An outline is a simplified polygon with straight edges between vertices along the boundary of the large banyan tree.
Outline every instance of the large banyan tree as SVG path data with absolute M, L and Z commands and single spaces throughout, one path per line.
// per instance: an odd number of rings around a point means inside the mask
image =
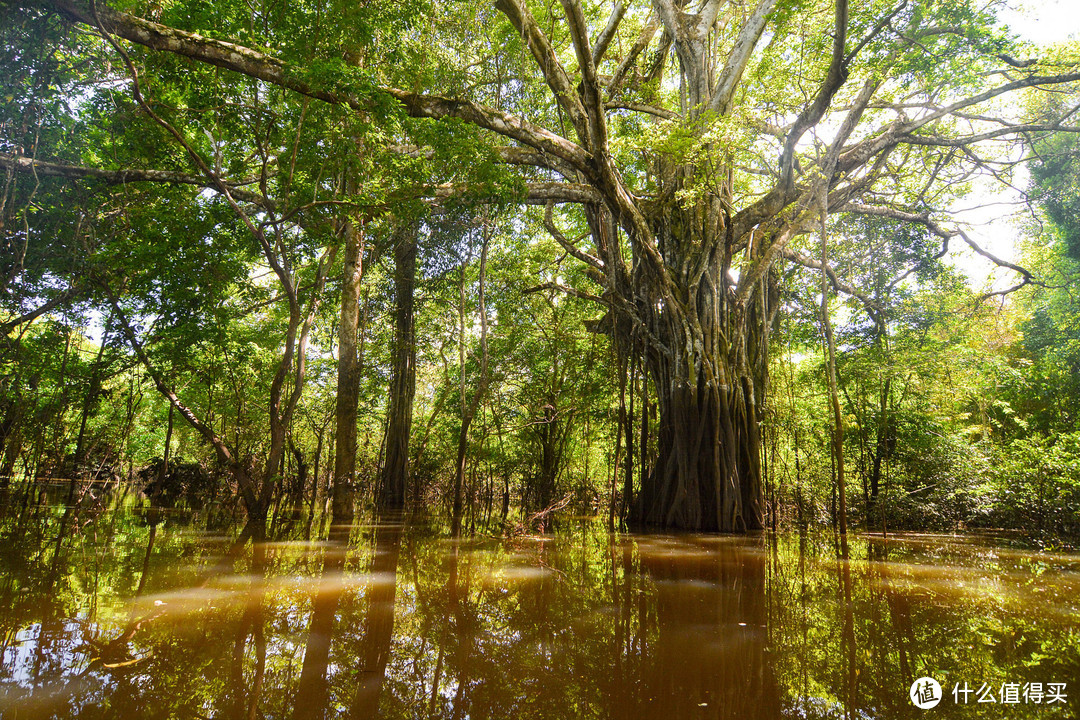
M 1022 159 L 1016 150 L 1023 138 L 1067 129 L 1073 109 L 1031 97 L 1080 80 L 1075 57 L 1035 58 L 995 22 L 993 2 L 881 0 L 850 5 L 846 0 L 660 0 L 632 2 L 474 0 L 416 8 L 405 53 L 384 58 L 365 55 L 343 27 L 340 53 L 305 55 L 303 31 L 296 33 L 295 47 L 265 48 L 256 29 L 282 12 L 275 3 L 254 4 L 253 40 L 214 36 L 213 29 L 186 27 L 181 3 L 152 3 L 141 12 L 76 0 L 21 2 L 142 52 L 175 54 L 365 115 L 377 107 L 444 124 L 448 135 L 472 128 L 479 157 L 503 163 L 521 179 L 511 194 L 517 202 L 547 205 L 544 224 L 569 256 L 585 264 L 593 285 L 558 288 L 605 306 L 603 329 L 649 373 L 658 413 L 657 456 L 638 493 L 635 512 L 646 525 L 742 532 L 763 527 L 760 414 L 767 395 L 769 332 L 781 304 L 777 263 L 795 263 L 819 272 L 833 289 L 869 303 L 865 295 L 844 281 L 828 262 L 827 218 L 837 213 L 859 213 L 922 227 L 928 243 L 963 242 L 1028 281 L 1026 272 L 985 252 L 945 215 L 954 194 L 978 172 L 1006 175 Z M 343 23 L 367 11 L 313 3 L 289 9 L 290 13 L 337 11 Z M 428 183 L 419 190 L 437 201 L 469 189 Z M 399 152 L 416 157 L 432 149 L 403 144 Z

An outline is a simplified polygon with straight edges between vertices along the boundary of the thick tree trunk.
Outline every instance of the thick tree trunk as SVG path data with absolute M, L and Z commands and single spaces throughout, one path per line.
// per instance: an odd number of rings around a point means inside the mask
M 692 389 L 676 380 L 658 393 L 660 416 L 657 462 L 641 492 L 641 517 L 646 525 L 704 531 L 740 532 L 762 529 L 764 520 L 763 509 L 758 412 L 753 383 L 745 379 L 733 388 L 715 388 L 703 383 Z
M 413 222 L 401 227 L 395 237 L 395 325 L 394 360 L 390 390 L 389 419 L 386 442 L 386 459 L 382 473 L 379 506 L 386 508 L 400 508 L 404 506 L 410 474 L 409 451 L 415 383 L 415 358 L 416 354 L 413 317 L 418 226 Z
M 361 237 L 350 220 L 345 226 L 345 251 L 338 336 L 338 367 L 336 413 L 335 459 L 331 501 L 332 524 L 351 524 L 353 517 L 352 492 L 355 475 L 357 443 L 357 422 L 359 391 L 359 361 L 357 349 L 357 334 L 359 323 L 359 300 L 362 272 Z
M 725 217 L 713 203 L 687 210 L 672 208 L 659 216 L 657 234 L 667 267 L 674 269 L 675 287 L 658 285 L 651 275 L 641 272 L 639 280 L 647 289 L 637 311 L 646 318 L 644 362 L 652 379 L 659 416 L 656 463 L 644 477 L 635 515 L 644 525 L 700 531 L 742 532 L 758 530 L 764 526 L 760 417 L 767 389 L 768 338 L 777 303 L 772 273 L 766 272 L 753 283 L 740 283 L 732 276 L 732 258 L 724 237 Z M 746 251 L 753 258 L 752 244 Z M 711 234 L 697 228 L 712 228 Z

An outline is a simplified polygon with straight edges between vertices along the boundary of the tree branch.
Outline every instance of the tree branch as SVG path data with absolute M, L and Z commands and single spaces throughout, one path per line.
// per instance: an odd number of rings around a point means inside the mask
M 653 16 L 646 24 L 625 57 L 618 65 L 608 85 L 609 96 L 613 96 L 620 88 L 627 74 L 640 55 L 648 46 L 660 25 L 659 17 Z
M 625 14 L 628 7 L 624 0 L 619 0 L 615 6 L 604 29 L 597 38 L 592 50 L 592 60 L 595 65 L 599 65 L 611 42 L 621 21 Z
M 37 160 L 27 157 L 15 157 L 5 154 L 0 154 L 0 168 L 12 169 L 18 172 L 36 173 L 40 176 L 59 177 L 74 179 L 92 178 L 100 179 L 110 184 L 125 184 L 131 182 L 144 182 L 191 185 L 216 190 L 216 184 L 208 178 L 171 171 L 142 169 L 107 170 L 89 167 L 68 165 Z M 273 210 L 277 207 L 273 201 L 257 193 L 242 189 L 233 184 L 227 183 L 231 195 L 242 201 L 257 205 L 269 210 Z
M 571 180 L 576 180 L 578 176 L 577 171 L 568 163 L 550 154 L 527 148 L 508 146 L 491 148 L 493 152 L 501 162 L 511 165 L 528 166 L 547 169 L 557 172 Z M 428 146 L 412 145 L 396 145 L 386 148 L 392 152 L 411 157 L 433 157 L 434 149 Z
M 187 57 L 249 76 L 315 99 L 365 112 L 372 108 L 369 100 L 343 89 L 330 89 L 311 85 L 280 59 L 238 44 L 214 39 L 149 21 L 113 9 L 102 3 L 96 3 L 93 9 L 78 0 L 35 0 L 23 4 L 52 10 L 75 22 L 96 27 L 95 12 L 103 29 L 117 36 L 146 47 Z M 398 99 L 412 117 L 435 118 L 456 117 L 543 151 L 549 152 L 573 164 L 577 170 L 587 171 L 589 154 L 578 145 L 522 118 L 466 100 L 421 94 L 393 88 L 376 88 Z
M 109 299 L 110 304 L 120 323 L 121 328 L 132 349 L 154 383 L 156 388 L 194 429 L 200 433 L 214 448 L 222 463 L 231 469 L 238 482 L 239 489 L 249 512 L 258 507 L 258 490 L 254 483 L 230 450 L 225 441 L 216 434 L 211 427 L 201 420 L 192 409 L 185 405 L 165 381 L 159 370 L 154 366 L 122 309 L 116 296 L 107 282 L 100 282 Z
M 571 37 L 582 75 L 581 93 L 584 103 L 588 134 L 588 144 L 594 154 L 606 153 L 607 143 L 606 120 L 603 103 L 600 94 L 600 88 L 589 42 L 587 24 L 579 0 L 561 0 L 567 19 Z
M 857 299 L 870 310 L 879 312 L 883 309 L 877 302 L 848 283 L 840 279 L 832 266 L 825 263 L 825 273 L 836 291 L 845 293 Z M 796 250 L 788 247 L 782 247 L 778 249 L 779 255 L 807 268 L 821 271 L 822 263 L 818 259 L 804 255 Z
M 1034 275 L 1027 269 L 998 257 L 984 249 L 971 239 L 965 231 L 959 229 L 947 230 L 929 218 L 929 213 L 916 214 L 891 208 L 858 204 L 850 204 L 843 211 L 892 219 L 918 224 L 926 227 L 929 231 L 943 240 L 959 237 L 978 254 L 986 258 L 998 266 L 1013 270 L 1025 278 L 1025 283 L 1034 281 Z
M 734 93 L 756 46 L 764 31 L 768 15 L 775 4 L 775 0 L 760 0 L 754 11 L 742 27 L 732 50 L 716 82 L 709 104 L 708 109 L 723 115 L 727 113 Z
M 67 290 L 32 310 L 9 320 L 0 323 L 0 335 L 5 335 L 18 326 L 32 322 L 42 315 L 47 313 L 78 296 L 84 290 L 77 284 L 73 284 Z
M 781 184 L 790 185 L 794 180 L 794 162 L 795 148 L 804 133 L 823 117 L 837 91 L 847 81 L 849 57 L 845 55 L 845 48 L 848 20 L 848 0 L 836 0 L 832 57 L 826 77 L 813 102 L 802 111 L 785 139 L 783 153 L 781 157 Z
M 985 140 L 1027 132 L 1057 132 L 1080 133 L 1080 127 L 1070 127 L 1053 124 L 1032 124 L 1028 125 L 1013 125 L 973 135 L 951 138 L 936 136 L 904 135 L 899 139 L 900 143 L 913 145 L 947 147 L 965 147 Z
M 18 172 L 36 172 L 40 175 L 73 179 L 100 179 L 110 184 L 122 184 L 132 182 L 143 182 L 190 185 L 217 191 L 217 185 L 207 178 L 170 171 L 146 169 L 111 170 L 62 164 L 0 154 L 0 168 L 10 168 Z M 591 203 L 602 202 L 601 194 L 589 184 L 538 181 L 526 183 L 525 204 L 545 204 L 549 202 Z M 444 184 L 420 187 L 421 194 L 435 201 L 442 201 L 472 193 L 476 188 L 462 184 Z M 516 159 L 519 164 L 537 164 L 545 158 L 542 154 L 519 148 L 499 148 L 498 152 L 510 162 Z M 234 198 L 271 210 L 278 209 L 275 201 L 253 192 L 230 186 L 230 193 Z M 382 204 L 377 206 L 366 206 L 372 210 L 386 211 L 391 205 Z M 415 151 L 420 152 L 422 148 L 403 146 L 403 152 Z
M 544 78 L 559 104 L 567 113 L 577 133 L 579 140 L 586 141 L 588 137 L 587 114 L 569 77 L 558 59 L 550 42 L 537 23 L 535 19 L 521 0 L 496 0 L 495 7 L 507 17 L 518 32 L 533 56 Z
M 559 244 L 565 251 L 577 259 L 598 271 L 603 272 L 605 267 L 603 261 L 581 250 L 563 235 L 554 223 L 553 214 L 554 201 L 548 201 L 545 206 L 545 210 L 543 222 L 545 228 L 548 232 Z
M 564 203 L 594 203 L 603 202 L 603 197 L 592 185 L 561 182 L 538 182 L 525 182 L 526 193 L 522 201 L 526 204 L 545 204 L 549 202 Z M 437 202 L 464 196 L 476 190 L 471 186 L 462 184 L 448 183 L 424 187 L 425 196 Z
M 609 101 L 605 103 L 605 109 L 624 109 L 651 115 L 667 120 L 675 120 L 681 117 L 678 113 L 662 108 L 642 103 L 619 101 Z
M 522 290 L 522 294 L 532 294 L 546 290 L 554 290 L 565 294 L 571 296 L 587 300 L 607 306 L 610 304 L 603 297 L 590 293 L 553 282 L 541 284 Z

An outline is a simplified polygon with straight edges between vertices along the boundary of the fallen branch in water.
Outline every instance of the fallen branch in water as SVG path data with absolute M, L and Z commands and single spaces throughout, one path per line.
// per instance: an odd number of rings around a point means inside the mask
M 569 505 L 573 497 L 573 493 L 568 493 L 566 496 L 545 508 L 529 515 L 521 522 L 507 525 L 504 534 L 510 536 L 527 534 L 533 531 L 534 525 L 539 532 L 544 532 L 545 525 L 548 516 L 565 508 Z

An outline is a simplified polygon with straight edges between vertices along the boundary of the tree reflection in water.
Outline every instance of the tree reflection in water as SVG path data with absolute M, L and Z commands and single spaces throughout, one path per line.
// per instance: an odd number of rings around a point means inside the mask
M 402 528 L 394 519 L 384 517 L 375 529 L 374 554 L 371 564 L 372 582 L 367 593 L 362 630 L 361 650 L 358 654 L 359 670 L 349 716 L 357 719 L 375 717 L 378 711 L 380 695 L 390 654 L 394 628 L 397 575 Z
M 655 638 L 643 664 L 642 695 L 636 704 L 619 715 L 626 717 L 668 718 L 673 717 L 725 718 L 779 718 L 778 694 L 767 651 L 766 555 L 764 542 L 716 538 L 692 543 L 671 541 L 645 544 L 641 549 L 641 566 L 655 587 Z
M 358 718 L 374 717 L 377 713 L 379 698 L 393 634 L 397 568 L 402 529 L 398 516 L 383 516 L 374 528 L 374 549 L 369 566 L 364 608 L 360 625 L 360 651 L 355 659 L 356 675 L 346 683 L 339 683 L 334 705 L 340 706 L 348 700 L 349 717 Z M 331 698 L 328 677 L 331 644 L 336 631 L 334 626 L 341 597 L 349 583 L 345 573 L 350 528 L 332 527 L 330 533 L 330 541 L 323 554 L 322 571 L 314 601 L 293 710 L 293 718 L 307 720 L 327 717 Z M 354 689 L 351 700 L 346 696 L 349 685 Z
M 0 515 L 0 630 L 0 710 L 4 717 L 123 718 L 504 718 L 870 718 L 917 717 L 906 696 L 912 678 L 935 673 L 943 683 L 1076 682 L 1080 675 L 1080 642 L 1077 633 L 1080 562 L 1074 555 L 1024 552 L 980 542 L 925 536 L 880 540 L 853 538 L 847 562 L 830 538 L 760 538 L 617 536 L 587 522 L 568 526 L 554 536 L 444 540 L 439 528 L 409 527 L 392 517 L 364 527 L 335 528 L 325 543 L 274 539 L 230 556 L 230 540 L 199 533 L 188 518 L 167 516 L 147 554 L 150 528 L 131 513 L 104 514 L 88 525 L 44 507 Z M 1010 707 L 1017 717 L 1062 717 L 1072 708 Z M 947 696 L 934 717 L 972 717 L 974 709 L 955 706 Z

